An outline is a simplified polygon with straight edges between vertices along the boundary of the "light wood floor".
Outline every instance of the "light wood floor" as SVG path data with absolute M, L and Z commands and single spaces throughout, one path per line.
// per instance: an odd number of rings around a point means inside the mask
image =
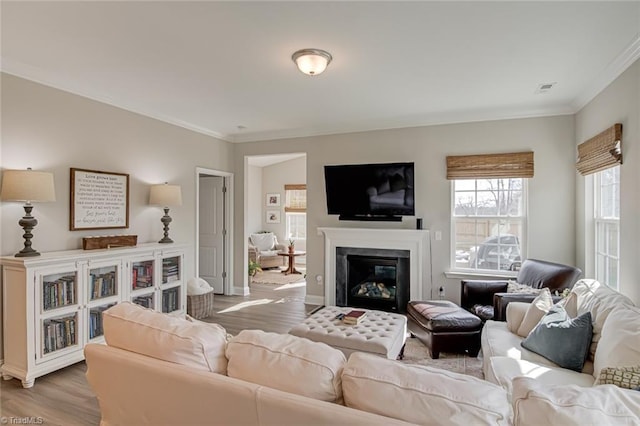
M 85 378 L 86 364 L 81 362 L 37 379 L 31 389 L 23 389 L 19 380 L 0 381 L 0 423 L 5 424 L 18 424 L 24 418 L 41 418 L 41 424 L 50 425 L 99 425 L 100 417 L 98 404 Z M 259 284 L 252 284 L 250 296 L 216 296 L 214 302 L 215 314 L 205 320 L 209 322 L 218 322 L 231 334 L 236 334 L 243 329 L 261 329 L 267 331 L 284 333 L 303 320 L 306 314 L 317 306 L 304 305 L 305 289 L 303 285 L 288 285 L 278 286 Z M 31 424 L 39 421 L 34 419 Z

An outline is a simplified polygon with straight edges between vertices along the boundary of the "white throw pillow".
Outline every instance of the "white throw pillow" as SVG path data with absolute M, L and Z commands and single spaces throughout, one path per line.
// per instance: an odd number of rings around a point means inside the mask
M 250 237 L 252 243 L 260 252 L 265 251 L 272 250 L 276 243 L 275 235 L 272 233 L 260 233 L 256 234 L 251 234 Z
M 510 280 L 507 287 L 507 293 L 518 293 L 535 294 L 539 294 L 541 290 L 540 288 L 535 288 L 531 286 L 523 284 L 518 283 Z
M 521 324 L 527 311 L 530 306 L 530 303 L 522 302 L 510 302 L 506 308 L 506 321 L 508 330 L 513 333 L 517 335 L 517 330 Z
M 497 385 L 469 376 L 430 367 L 403 364 L 367 353 L 355 352 L 350 356 L 342 375 L 342 384 L 345 404 L 349 407 L 417 424 L 430 425 L 437 424 L 462 425 L 466 426 L 478 424 L 507 425 L 511 424 L 511 409 L 506 391 Z
M 269 333 L 259 330 L 244 330 L 229 341 L 226 353 L 228 360 L 228 376 L 291 393 L 321 400 L 342 403 L 342 395 L 341 376 L 346 360 L 342 352 L 325 344 L 286 334 Z
M 565 426 L 604 425 L 640 425 L 640 392 L 618 388 L 614 385 L 604 385 L 592 387 L 584 387 L 573 385 L 550 386 L 535 379 L 522 377 L 513 378 L 513 391 L 512 395 L 514 420 L 514 426 L 529 425 L 561 425 Z
M 569 293 L 565 298 L 558 302 L 559 305 L 563 306 L 568 315 L 572 318 L 578 317 L 577 300 L 577 295 L 574 293 Z
M 521 337 L 527 337 L 529 333 L 533 330 L 540 321 L 547 313 L 553 305 L 553 300 L 550 292 L 548 288 L 542 288 L 540 292 L 532 302 L 527 310 L 521 323 L 516 332 L 517 335 Z
M 594 377 L 598 379 L 603 368 L 632 366 L 640 364 L 640 309 L 635 307 L 623 306 L 612 311 L 608 316 L 603 326 L 600 339 L 596 349 L 594 360 Z
M 593 335 L 590 350 L 590 356 L 593 361 L 603 326 L 610 312 L 614 309 L 621 306 L 634 306 L 633 302 L 627 297 L 599 282 L 591 279 L 582 279 L 575 284 L 571 292 L 575 294 L 577 299 L 577 315 L 581 315 L 588 311 L 591 312 L 593 327 Z
M 211 372 L 225 374 L 227 366 L 227 360 L 225 354 L 227 338 L 225 329 L 219 325 L 199 322 L 192 322 L 184 318 L 173 316 L 142 307 L 130 302 L 122 302 L 103 312 L 103 325 L 105 339 L 108 345 L 155 358 Z

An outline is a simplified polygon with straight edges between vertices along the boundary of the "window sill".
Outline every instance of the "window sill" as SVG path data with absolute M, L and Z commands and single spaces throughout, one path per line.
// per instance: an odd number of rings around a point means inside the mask
M 494 272 L 488 271 L 470 271 L 450 270 L 444 272 L 446 278 L 457 279 L 463 279 L 467 278 L 474 279 L 515 279 L 517 276 L 517 272 L 505 271 L 498 271 Z

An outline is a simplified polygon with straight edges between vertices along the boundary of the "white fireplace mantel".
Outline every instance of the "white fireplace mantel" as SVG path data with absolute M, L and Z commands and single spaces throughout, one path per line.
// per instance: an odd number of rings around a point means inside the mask
M 430 298 L 432 289 L 431 279 L 430 244 L 429 230 L 393 229 L 342 228 L 318 227 L 318 235 L 324 235 L 325 243 L 325 254 L 324 258 L 325 272 L 324 304 L 328 306 L 335 305 L 336 299 L 336 249 L 340 247 L 353 248 L 362 248 L 408 250 L 410 254 L 410 300 L 425 300 L 424 298 Z

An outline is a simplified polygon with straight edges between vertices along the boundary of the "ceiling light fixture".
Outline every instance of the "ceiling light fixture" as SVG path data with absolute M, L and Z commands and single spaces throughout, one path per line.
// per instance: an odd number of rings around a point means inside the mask
M 312 76 L 319 75 L 325 70 L 332 59 L 332 55 L 323 50 L 317 49 L 304 49 L 293 52 L 292 59 L 296 64 L 299 70 L 303 73 Z

